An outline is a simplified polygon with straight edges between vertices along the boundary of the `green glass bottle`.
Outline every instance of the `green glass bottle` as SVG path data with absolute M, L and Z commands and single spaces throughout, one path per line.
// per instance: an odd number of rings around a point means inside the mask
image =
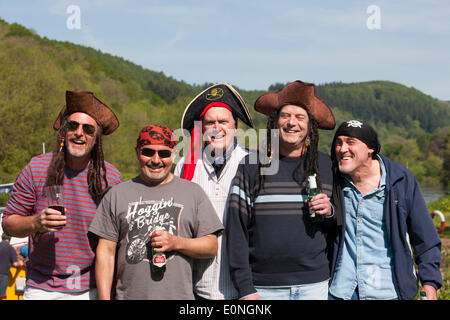
M 422 300 L 427 300 L 426 292 L 424 291 L 420 291 L 420 294 L 419 299 Z
M 155 252 L 154 248 L 152 246 L 152 269 L 155 274 L 158 274 L 163 275 L 166 270 L 166 256 L 164 252 Z M 155 232 L 157 230 L 165 230 L 165 228 L 158 224 L 155 228 Z
M 316 174 L 313 174 L 308 177 L 309 192 L 308 197 L 308 204 L 309 206 L 311 200 L 314 196 L 318 194 L 317 183 L 316 178 Z M 323 220 L 323 215 L 317 215 L 315 211 L 310 208 L 309 209 L 309 216 L 312 222 L 317 223 L 322 222 Z

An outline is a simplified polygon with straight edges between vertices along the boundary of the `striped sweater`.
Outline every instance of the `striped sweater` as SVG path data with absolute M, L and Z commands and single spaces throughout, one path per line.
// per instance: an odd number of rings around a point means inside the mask
M 95 254 L 94 242 L 88 236 L 88 229 L 97 209 L 96 205 L 88 191 L 87 177 L 88 167 L 83 170 L 77 171 L 67 168 L 64 177 L 64 200 L 67 223 L 61 231 L 53 233 L 35 233 L 29 237 L 29 254 L 27 264 L 27 285 L 50 291 L 69 292 L 81 292 L 95 287 L 95 275 L 93 269 L 93 265 Z M 48 206 L 44 190 L 47 176 L 47 172 L 53 153 L 47 153 L 33 158 L 19 174 L 13 188 L 12 194 L 3 215 L 2 221 L 3 225 L 10 215 L 35 215 Z M 109 187 L 122 182 L 122 177 L 119 171 L 109 163 L 105 162 Z
M 279 170 L 277 174 L 265 176 L 264 184 L 256 197 L 254 197 L 257 186 L 255 180 L 258 170 L 258 164 L 248 164 L 247 160 L 239 166 L 236 176 L 233 181 L 230 195 L 226 233 L 229 261 L 232 278 L 241 298 L 257 292 L 253 286 L 288 286 L 314 283 L 324 281 L 329 278 L 329 263 L 327 257 L 327 239 L 326 226 L 333 223 L 331 218 L 320 224 L 313 224 L 309 219 L 304 201 L 307 197 L 306 183 L 300 186 L 298 174 L 294 180 L 294 171 L 299 158 L 292 158 L 280 157 Z M 319 169 L 322 185 L 322 192 L 331 197 L 332 185 L 331 159 L 325 153 L 319 153 Z

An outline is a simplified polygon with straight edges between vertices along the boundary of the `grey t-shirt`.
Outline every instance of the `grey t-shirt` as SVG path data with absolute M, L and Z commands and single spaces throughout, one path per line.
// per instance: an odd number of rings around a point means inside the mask
M 153 232 L 155 227 L 158 223 L 172 234 L 187 238 L 195 238 L 223 231 L 223 227 L 210 201 L 204 191 L 195 183 L 175 177 L 168 183 L 160 185 L 151 185 L 146 183 L 139 176 L 115 186 L 106 194 L 99 206 L 89 230 L 100 237 L 118 243 L 116 274 L 117 283 L 116 288 L 116 299 L 194 299 L 193 293 L 192 274 L 193 259 L 177 252 L 166 252 L 166 271 L 162 277 L 152 274 L 151 258 L 152 250 L 148 236 Z

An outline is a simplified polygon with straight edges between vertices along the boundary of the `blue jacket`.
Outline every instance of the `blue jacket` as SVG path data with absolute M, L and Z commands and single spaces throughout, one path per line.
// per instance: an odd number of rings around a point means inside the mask
M 388 235 L 393 254 L 395 279 L 395 288 L 400 299 L 409 300 L 414 298 L 418 291 L 418 281 L 415 271 L 414 260 L 418 267 L 418 277 L 423 285 L 427 284 L 439 289 L 442 284 L 442 276 L 440 271 L 441 255 L 441 243 L 415 176 L 406 168 L 382 155 L 380 155 L 386 167 L 386 190 L 388 203 L 386 213 L 386 223 Z M 345 222 L 345 213 L 344 218 L 344 225 L 338 227 L 338 233 L 333 246 L 331 262 L 331 274 L 334 275 L 336 263 L 341 256 L 344 242 Z

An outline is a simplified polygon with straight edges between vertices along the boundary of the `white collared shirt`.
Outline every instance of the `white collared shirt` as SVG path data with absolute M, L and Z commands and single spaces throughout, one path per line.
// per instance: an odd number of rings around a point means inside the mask
M 230 276 L 226 247 L 225 234 L 223 233 L 218 239 L 218 252 L 216 257 L 212 259 L 195 260 L 193 274 L 194 290 L 197 295 L 206 299 L 216 300 L 221 299 L 236 299 L 238 296 L 237 290 L 235 289 Z M 247 150 L 236 144 L 236 145 L 229 158 L 225 161 L 225 166 L 217 177 L 212 164 L 207 160 L 206 153 L 202 152 L 202 156 L 198 160 L 192 181 L 200 185 L 208 196 L 212 203 L 221 222 L 225 225 L 226 220 L 227 204 L 231 183 L 236 173 L 240 161 L 248 154 Z M 174 174 L 181 177 L 184 162 L 184 158 L 176 166 Z

